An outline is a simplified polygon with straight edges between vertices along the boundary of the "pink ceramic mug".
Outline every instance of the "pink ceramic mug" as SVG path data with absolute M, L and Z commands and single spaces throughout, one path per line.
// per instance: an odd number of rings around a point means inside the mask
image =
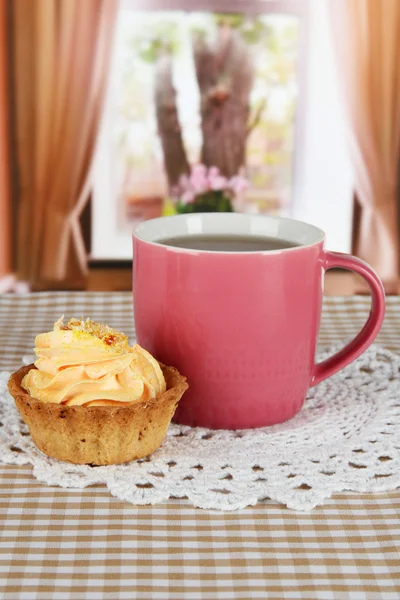
M 290 419 L 302 408 L 308 389 L 341 369 L 355 359 L 372 343 L 382 325 L 385 309 L 385 298 L 382 284 L 372 269 L 359 259 L 348 255 L 324 251 L 324 232 L 306 223 L 283 218 L 221 213 L 178 215 L 143 222 L 134 232 L 134 278 L 133 282 L 135 317 L 138 342 L 162 362 L 177 367 L 188 379 L 190 387 L 179 404 L 174 420 L 187 425 L 227 429 L 250 428 L 272 425 Z M 340 267 L 357 272 L 368 282 L 372 293 L 372 309 L 365 326 L 353 341 L 338 353 L 321 363 L 314 363 L 323 294 L 323 279 L 326 269 Z M 158 243 L 164 239 L 198 234 L 267 236 L 296 243 L 296 247 L 272 251 L 238 252 L 201 251 L 168 246 Z

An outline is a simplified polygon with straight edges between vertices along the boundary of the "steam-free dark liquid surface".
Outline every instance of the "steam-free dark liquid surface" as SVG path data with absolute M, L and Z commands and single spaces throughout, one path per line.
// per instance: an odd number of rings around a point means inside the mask
M 299 246 L 299 244 L 277 238 L 264 236 L 242 235 L 232 235 L 220 234 L 208 235 L 199 234 L 195 235 L 190 235 L 167 238 L 159 241 L 159 243 L 164 245 L 178 248 L 208 251 L 233 252 L 245 252 L 270 251 L 291 248 Z

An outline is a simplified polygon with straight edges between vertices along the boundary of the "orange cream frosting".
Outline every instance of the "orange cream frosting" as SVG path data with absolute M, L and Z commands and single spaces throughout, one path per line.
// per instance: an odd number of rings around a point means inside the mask
M 124 405 L 153 398 L 164 392 L 166 388 L 165 379 L 158 363 L 151 355 L 137 344 L 131 347 L 126 336 L 107 326 L 88 320 L 71 319 L 65 326 L 62 318 L 55 323 L 53 331 L 38 335 L 35 340 L 36 369 L 31 369 L 22 381 L 22 386 L 33 397 L 41 401 L 66 405 L 100 406 L 109 405 Z

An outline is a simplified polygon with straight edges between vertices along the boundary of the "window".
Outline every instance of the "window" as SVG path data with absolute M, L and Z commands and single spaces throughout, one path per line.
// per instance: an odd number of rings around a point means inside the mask
M 346 252 L 350 250 L 352 219 L 352 172 L 347 148 L 345 119 L 335 68 L 334 53 L 329 24 L 328 0 L 194 0 L 189 3 L 182 0 L 122 0 L 117 24 L 108 90 L 95 164 L 92 221 L 92 259 L 131 259 L 131 232 L 137 221 L 158 216 L 171 208 L 168 202 L 173 181 L 186 163 L 195 164 L 206 154 L 207 162 L 229 163 L 230 174 L 237 169 L 248 177 L 251 185 L 244 195 L 236 201 L 235 210 L 290 216 L 313 223 L 326 231 L 328 248 Z M 212 54 L 216 41 L 230 32 L 238 39 L 237 64 L 230 65 L 226 85 L 223 68 L 211 93 L 214 111 L 223 110 L 224 97 L 231 92 L 232 74 L 234 82 L 243 81 L 233 92 L 242 96 L 236 108 L 243 113 L 247 98 L 250 111 L 236 123 L 239 133 L 227 131 L 225 148 L 217 155 L 223 144 L 207 120 L 202 113 L 205 97 L 205 83 L 196 75 L 195 41 L 201 39 L 206 51 Z M 206 72 L 210 64 L 205 51 L 201 62 Z M 236 143 L 237 152 L 233 159 L 228 155 Z M 248 131 L 243 133 L 244 122 Z
M 121 5 L 116 31 L 108 94 L 96 157 L 93 203 L 92 258 L 131 258 L 131 230 L 140 220 L 159 216 L 172 208 L 169 200 L 171 189 L 187 166 L 202 162 L 219 167 L 228 176 L 244 174 L 251 185 L 234 203 L 235 210 L 263 214 L 289 213 L 294 201 L 294 149 L 301 130 L 299 115 L 301 111 L 302 31 L 306 17 L 306 0 L 250 1 L 223 2 L 219 1 L 191 2 L 189 11 L 185 2 L 143 2 L 128 0 Z

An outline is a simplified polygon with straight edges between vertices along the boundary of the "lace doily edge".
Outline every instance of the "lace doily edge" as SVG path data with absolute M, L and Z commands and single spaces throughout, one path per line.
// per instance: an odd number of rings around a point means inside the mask
M 226 511 L 232 511 L 239 510 L 269 501 L 284 505 L 289 509 L 301 512 L 308 512 L 319 506 L 321 506 L 334 495 L 348 493 L 352 495 L 365 494 L 373 495 L 394 492 L 400 488 L 400 474 L 396 477 L 391 477 L 390 485 L 382 482 L 376 485 L 372 490 L 370 486 L 358 486 L 357 488 L 350 486 L 332 487 L 327 494 L 317 493 L 310 495 L 308 489 L 304 496 L 304 501 L 299 504 L 299 495 L 294 501 L 286 494 L 278 489 L 274 490 L 268 487 L 260 494 L 254 494 L 232 502 L 221 502 L 220 493 L 217 502 L 210 501 L 205 501 L 196 494 L 192 494 L 187 489 L 183 494 L 175 489 L 174 493 L 151 489 L 151 497 L 137 490 L 129 497 L 125 494 L 118 494 L 117 490 L 113 488 L 113 484 L 101 477 L 95 477 L 89 482 L 79 478 L 72 483 L 64 484 L 60 482 L 56 483 L 45 477 L 41 470 L 46 464 L 48 458 L 44 455 L 43 465 L 36 465 L 27 455 L 23 457 L 5 459 L 0 456 L 0 463 L 7 465 L 14 464 L 24 466 L 30 465 L 32 469 L 32 474 L 38 481 L 51 487 L 56 487 L 64 489 L 84 489 L 96 485 L 103 485 L 113 497 L 121 501 L 125 501 L 133 505 L 144 506 L 155 505 L 173 500 L 187 499 L 194 507 L 207 510 Z M 105 469 L 114 467 L 99 467 Z

